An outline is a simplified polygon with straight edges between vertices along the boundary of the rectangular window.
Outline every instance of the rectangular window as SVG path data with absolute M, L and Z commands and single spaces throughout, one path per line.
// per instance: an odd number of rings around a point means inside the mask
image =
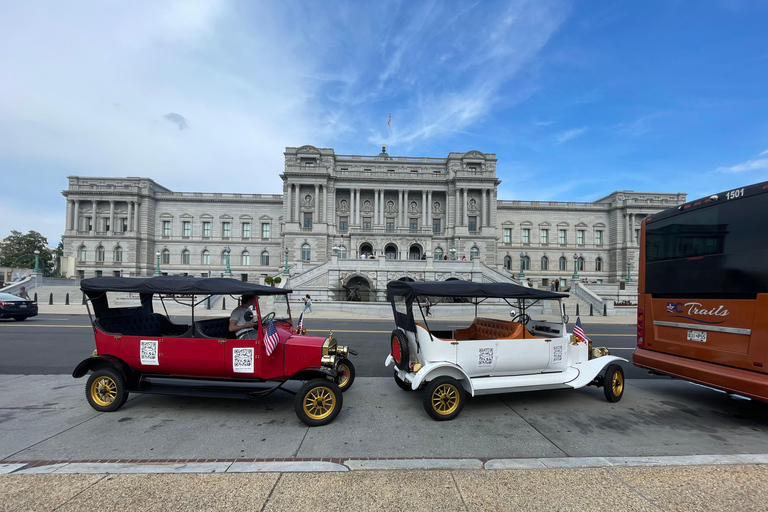
M 102 277 L 103 273 L 103 271 L 101 270 L 96 270 L 95 273 L 96 277 Z
M 393 218 L 387 218 L 386 221 L 386 228 L 387 232 L 391 232 L 390 233 L 395 231 L 395 219 Z
M 468 219 L 468 231 L 473 232 L 477 231 L 477 217 L 475 216 L 469 216 Z
M 120 219 L 122 230 L 122 232 L 127 232 L 128 230 L 128 219 L 126 218 L 122 218 Z
M 410 218 L 409 221 L 409 230 L 412 232 L 416 232 L 418 229 L 418 219 L 416 218 Z
M 441 232 L 441 219 L 433 219 L 433 234 L 440 234 Z
M 312 212 L 304 212 L 303 225 L 304 228 L 308 228 L 311 229 L 312 227 Z
M 109 231 L 110 229 L 110 220 L 109 218 L 105 218 L 104 221 L 104 227 L 105 227 L 104 231 Z
M 171 236 L 171 221 L 162 221 L 162 236 L 169 237 Z
M 595 245 L 602 245 L 603 243 L 603 231 L 601 230 L 596 230 L 595 233 Z
M 262 223 L 261 228 L 261 237 L 264 239 L 269 239 L 270 237 L 270 224 L 268 223 Z
M 231 223 L 229 222 L 223 222 L 222 225 L 222 236 L 223 238 L 227 238 L 231 237 Z
M 522 243 L 525 244 L 530 244 L 530 229 L 528 228 L 523 228 L 522 231 Z
M 342 232 L 347 232 L 348 230 L 348 217 L 344 216 L 339 218 L 339 231 Z
M 363 224 L 362 228 L 365 230 L 369 231 L 372 229 L 371 218 L 369 217 L 364 217 L 363 220 Z
M 503 235 L 503 243 L 507 244 L 511 244 L 511 239 L 512 229 L 510 228 L 504 228 Z
M 558 230 L 558 241 L 560 245 L 566 245 L 567 241 L 567 230 L 563 229 L 559 229 L 561 230 Z
M 183 230 L 183 236 L 186 237 L 190 237 L 191 235 L 191 221 L 184 221 L 182 222 Z
M 585 235 L 585 231 L 583 230 L 577 230 L 577 244 L 580 245 L 584 245 Z
M 251 234 L 251 226 L 250 222 L 246 222 L 242 223 L 242 237 L 245 238 L 250 238 Z
M 548 244 L 549 242 L 548 231 L 550 230 L 546 229 L 542 229 L 540 233 L 540 243 L 543 244 Z
M 211 235 L 211 222 L 203 222 L 203 237 L 209 238 Z
M 640 229 L 635 229 L 634 238 L 635 243 L 637 243 L 639 242 L 640 234 Z
M 113 277 L 121 277 L 121 271 L 117 270 L 118 271 L 113 271 Z

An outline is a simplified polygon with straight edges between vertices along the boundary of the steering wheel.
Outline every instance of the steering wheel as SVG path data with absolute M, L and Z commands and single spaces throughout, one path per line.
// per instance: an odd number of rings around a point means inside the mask
M 275 312 L 273 311 L 274 312 L 270 312 L 262 318 L 262 325 L 264 325 L 268 324 L 269 321 L 274 319 L 275 317 Z
M 514 322 L 519 322 L 523 324 L 523 325 L 527 325 L 530 322 L 531 318 L 528 314 L 522 314 L 522 313 L 517 315 L 511 320 Z

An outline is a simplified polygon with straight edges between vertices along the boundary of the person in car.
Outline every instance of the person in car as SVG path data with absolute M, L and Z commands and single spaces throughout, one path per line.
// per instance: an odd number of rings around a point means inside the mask
M 238 339 L 248 337 L 249 333 L 255 333 L 255 327 L 257 324 L 253 319 L 253 312 L 250 308 L 254 305 L 254 295 L 243 295 L 241 299 L 241 304 L 231 312 L 228 332 L 235 332 Z

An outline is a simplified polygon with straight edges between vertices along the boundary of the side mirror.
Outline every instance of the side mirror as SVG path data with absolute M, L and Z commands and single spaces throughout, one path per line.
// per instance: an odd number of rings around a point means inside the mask
M 517 313 L 516 310 L 512 309 L 510 312 L 510 315 L 513 319 L 516 315 L 517 317 Z
M 564 315 L 563 318 L 565 324 L 567 324 L 569 321 L 569 317 L 568 315 Z

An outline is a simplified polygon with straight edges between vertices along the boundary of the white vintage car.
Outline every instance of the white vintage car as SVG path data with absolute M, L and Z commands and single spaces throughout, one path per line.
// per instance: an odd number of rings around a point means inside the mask
M 392 332 L 390 353 L 385 362 L 386 367 L 395 364 L 394 379 L 403 390 L 425 389 L 423 404 L 428 414 L 437 421 L 452 420 L 462 411 L 466 392 L 471 396 L 498 393 L 551 389 L 575 389 L 590 385 L 603 386 L 607 401 L 616 402 L 621 399 L 624 388 L 624 373 L 618 362 L 628 360 L 610 355 L 607 348 L 593 348 L 589 340 L 567 332 L 568 317 L 563 313 L 562 299 L 568 295 L 524 287 L 510 283 L 479 283 L 457 280 L 439 282 L 419 282 L 393 281 L 387 287 L 397 328 Z M 442 300 L 470 302 L 475 305 L 475 318 L 467 328 L 451 330 L 430 329 L 426 307 L 427 296 L 433 304 Z M 497 311 L 500 303 L 513 308 L 511 320 L 478 317 L 478 308 L 495 303 Z M 548 319 L 531 320 L 530 312 L 537 312 Z M 420 313 L 419 323 L 414 318 L 414 309 Z

